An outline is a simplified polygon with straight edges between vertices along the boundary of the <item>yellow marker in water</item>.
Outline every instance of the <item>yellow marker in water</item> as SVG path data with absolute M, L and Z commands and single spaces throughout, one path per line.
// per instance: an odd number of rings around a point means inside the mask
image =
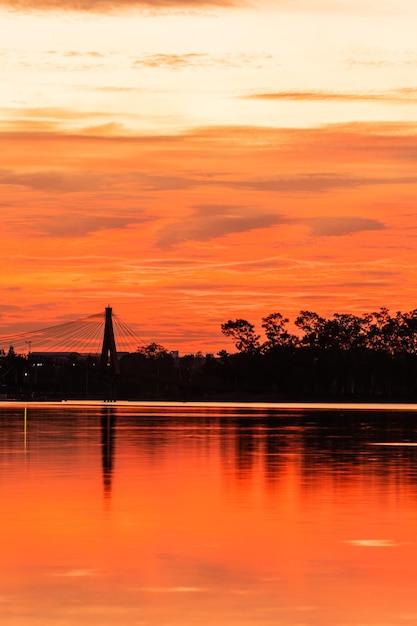
M 26 449 L 27 437 L 27 407 L 25 407 L 24 410 L 24 449 Z

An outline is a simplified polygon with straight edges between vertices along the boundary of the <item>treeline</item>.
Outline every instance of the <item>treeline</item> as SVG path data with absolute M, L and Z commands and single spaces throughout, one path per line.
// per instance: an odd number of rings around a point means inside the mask
M 221 332 L 234 343 L 235 351 L 222 350 L 215 356 L 195 354 L 175 359 L 164 347 L 154 344 L 140 347 L 137 353 L 125 356 L 121 362 L 121 370 L 126 379 L 139 381 L 140 393 L 171 399 L 207 399 L 299 401 L 337 400 L 354 401 L 411 401 L 417 399 L 417 309 L 406 313 L 397 312 L 393 316 L 386 308 L 361 316 L 335 313 L 330 319 L 311 311 L 301 311 L 293 326 L 298 330 L 297 334 L 289 330 L 289 320 L 280 313 L 273 313 L 263 318 L 261 324 L 264 341 L 252 323 L 245 319 L 229 320 L 221 325 Z
M 123 355 L 120 359 L 120 368 L 115 391 L 118 399 L 212 400 L 327 401 L 417 401 L 417 309 L 406 313 L 397 312 L 393 316 L 385 307 L 376 312 L 359 316 L 335 313 L 330 319 L 311 311 L 301 311 L 293 325 L 295 332 L 289 331 L 289 320 L 279 313 L 273 313 L 261 319 L 262 339 L 255 326 L 246 319 L 229 320 L 221 325 L 221 333 L 235 345 L 232 351 L 222 350 L 216 355 L 190 354 L 180 357 L 155 342 L 140 347 L 133 353 Z M 26 357 L 16 355 L 11 347 L 8 354 L 0 355 L 0 397 L 49 398 L 103 398 L 103 376 L 98 357 L 70 353 L 58 361 L 44 355 L 41 362 L 33 354 Z
M 278 313 L 273 313 L 262 319 L 262 326 L 266 339 L 262 343 L 254 325 L 244 319 L 230 320 L 221 326 L 222 333 L 234 341 L 237 354 L 219 353 L 223 362 L 233 369 L 237 389 L 273 394 L 291 400 L 306 399 L 411 400 L 417 398 L 417 309 L 406 313 L 398 312 L 392 316 L 387 308 L 382 308 L 378 311 L 360 316 L 335 313 L 330 319 L 311 311 L 301 311 L 294 323 L 301 333 L 295 335 L 288 330 L 289 320 Z
M 265 353 L 278 347 L 329 349 L 343 350 L 362 349 L 393 354 L 417 354 L 417 309 L 406 313 L 398 312 L 392 317 L 387 308 L 382 308 L 378 311 L 360 316 L 336 313 L 329 319 L 310 311 L 301 311 L 294 324 L 301 331 L 300 335 L 291 334 L 286 327 L 290 320 L 279 313 L 273 313 L 262 319 L 262 324 L 267 340 L 262 344 L 254 325 L 244 319 L 230 320 L 220 327 L 224 335 L 232 338 L 238 351 L 250 353 L 260 352 Z

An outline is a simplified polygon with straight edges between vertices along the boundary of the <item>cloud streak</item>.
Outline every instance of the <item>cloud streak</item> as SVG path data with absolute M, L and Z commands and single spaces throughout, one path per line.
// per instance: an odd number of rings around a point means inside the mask
M 247 65 L 251 66 L 255 63 L 258 68 L 266 63 L 271 61 L 272 55 L 253 55 L 240 53 L 221 56 L 216 56 L 205 53 L 189 53 L 182 54 L 146 54 L 134 60 L 133 67 L 138 68 L 159 68 L 179 70 L 189 68 L 215 67 L 218 68 L 241 68 Z
M 396 14 L 409 12 L 410 5 L 407 0 L 367 0 L 366 8 L 361 0 L 318 0 L 314 3 L 310 0 L 258 0 L 255 4 L 251 2 L 239 2 L 235 0 L 0 0 L 0 7 L 21 11 L 67 11 L 113 13 L 121 10 L 142 9 L 154 10 L 163 9 L 196 9 L 210 7 L 241 7 L 245 5 L 249 7 L 258 6 L 268 7 L 285 12 L 320 13 L 338 13 L 342 14 L 367 13 L 371 15 L 380 14 Z
M 55 170 L 20 173 L 9 170 L 0 170 L 0 185 L 6 185 L 26 187 L 32 189 L 60 193 L 73 193 L 99 190 L 112 187 L 122 180 L 127 184 L 132 184 L 143 191 L 157 191 L 161 192 L 178 191 L 185 191 L 203 187 L 221 187 L 240 190 L 245 189 L 263 192 L 274 192 L 288 194 L 323 193 L 338 189 L 352 189 L 362 187 L 379 185 L 406 184 L 417 184 L 417 177 L 409 176 L 388 178 L 352 176 L 346 174 L 330 173 L 322 175 L 300 173 L 292 177 L 256 178 L 249 180 L 226 178 L 214 178 L 208 175 L 196 177 L 192 176 L 159 175 L 155 174 L 139 174 L 133 171 L 126 171 L 119 175 L 97 171 L 85 172 L 74 171 L 70 172 Z
M 100 231 L 111 230 L 118 229 L 116 230 L 124 229 L 131 225 L 145 222 L 148 218 L 141 216 L 136 217 L 114 216 L 93 216 L 74 214 L 68 214 L 63 217 L 59 216 L 43 219 L 40 225 L 43 236 L 59 238 L 77 238 L 87 236 Z
M 318 237 L 329 236 L 344 236 L 365 231 L 376 231 L 385 229 L 385 225 L 380 220 L 366 218 L 358 216 L 341 216 L 331 217 L 317 217 L 306 221 L 310 226 L 311 234 Z
M 302 102 L 306 101 L 315 102 L 372 102 L 413 103 L 417 102 L 417 88 L 399 88 L 385 92 L 362 92 L 354 93 L 319 90 L 309 91 L 292 91 L 260 92 L 243 96 L 241 97 L 248 100 L 271 101 L 297 101 Z
M 62 172 L 58 171 L 32 172 L 21 174 L 12 171 L 4 170 L 0 170 L 0 185 L 9 185 L 26 187 L 37 190 L 56 192 L 71 192 L 90 191 L 99 189 L 104 182 L 102 175 L 92 172 Z
M 249 207 L 239 207 L 220 205 L 201 205 L 195 207 L 191 215 L 180 221 L 176 221 L 163 228 L 160 234 L 159 243 L 161 247 L 171 246 L 187 241 L 208 241 L 228 235 L 262 229 L 279 224 L 288 223 L 289 220 L 280 214 L 265 212 Z
M 263 180 L 261 179 L 249 181 L 236 181 L 233 185 L 240 189 L 245 188 L 261 191 L 266 191 L 288 193 L 321 193 L 338 189 L 352 189 L 360 187 L 379 185 L 406 184 L 413 184 L 417 183 L 417 176 L 410 176 L 390 178 L 384 177 L 380 177 L 352 176 L 347 174 L 330 173 L 326 174 L 300 174 L 290 178 L 284 177 L 279 177 Z
M 35 235 L 39 237 L 66 239 L 70 240 L 88 236 L 101 231 L 116 230 L 126 229 L 130 226 L 147 222 L 151 219 L 140 211 L 127 215 L 112 215 L 96 212 L 89 214 L 88 208 L 81 213 L 67 211 L 53 215 L 41 214 L 34 216 L 28 215 L 21 223 L 19 229 L 22 234 L 27 235 Z M 4 219 L 5 224 L 11 219 Z M 68 258 L 66 262 L 68 265 Z
M 200 67 L 203 65 L 207 65 L 210 61 L 210 56 L 206 54 L 194 53 L 189 53 L 187 54 L 160 54 L 144 55 L 143 57 L 136 59 L 133 63 L 133 67 L 138 68 L 169 68 L 177 70 L 186 68 L 187 67 Z
M 11 9 L 15 11 L 71 11 L 96 13 L 113 13 L 123 10 L 146 9 L 152 10 L 163 9 L 172 9 L 185 8 L 196 9 L 210 7 L 226 7 L 241 6 L 241 4 L 231 0 L 0 0 L 0 7 Z
M 313 237 L 336 237 L 347 236 L 366 231 L 378 231 L 386 228 L 382 221 L 355 215 L 329 216 L 311 218 L 295 217 L 280 213 L 264 212 L 254 207 L 215 205 L 195 206 L 191 215 L 179 221 L 173 221 L 162 229 L 160 233 L 159 243 L 161 247 L 173 246 L 188 241 L 209 241 L 229 235 L 241 233 L 247 233 L 255 230 L 268 229 L 272 226 L 288 226 L 307 225 Z

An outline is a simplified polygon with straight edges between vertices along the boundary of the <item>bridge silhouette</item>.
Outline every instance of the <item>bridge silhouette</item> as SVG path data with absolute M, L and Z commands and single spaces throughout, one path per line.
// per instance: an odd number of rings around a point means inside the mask
M 110 401 L 114 399 L 114 391 L 115 383 L 120 373 L 119 357 L 124 354 L 137 351 L 142 341 L 131 328 L 117 316 L 113 314 L 112 308 L 107 306 L 104 313 L 99 313 L 72 321 L 14 335 L 8 335 L 0 337 L 0 349 L 3 354 L 26 356 L 31 360 L 47 356 L 53 359 L 63 358 L 72 354 L 86 357 L 91 356 L 97 359 L 104 386 L 104 399 Z
M 0 349 L 6 353 L 12 346 L 15 353 L 21 355 L 29 355 L 36 352 L 57 353 L 62 352 L 96 356 L 102 354 L 105 345 L 108 353 L 112 352 L 117 353 L 135 352 L 145 341 L 137 335 L 134 330 L 113 312 L 112 308 L 108 306 L 105 311 L 71 321 L 30 331 L 0 336 Z
M 0 399 L 58 399 L 115 401 L 117 392 L 118 398 L 160 398 L 187 399 L 191 395 L 204 393 L 200 377 L 201 357 L 190 355 L 183 360 L 178 358 L 178 353 L 170 353 L 156 343 L 142 340 L 108 305 L 104 312 L 35 330 L 0 336 Z M 158 350 L 154 352 L 146 350 L 154 347 Z

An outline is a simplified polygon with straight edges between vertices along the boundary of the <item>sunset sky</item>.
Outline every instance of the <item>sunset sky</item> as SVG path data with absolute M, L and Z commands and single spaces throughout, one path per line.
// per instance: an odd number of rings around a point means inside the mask
M 220 323 L 243 316 L 260 328 L 261 318 L 277 311 L 293 320 L 302 308 L 327 316 L 337 312 L 365 313 L 387 306 L 391 311 L 417 309 L 417 3 L 413 0 L 254 0 L 249 2 L 181 0 L 0 0 L 0 142 L 1 227 L 0 334 L 20 332 L 95 314 L 109 304 L 122 319 L 135 328 L 144 342 L 157 341 L 172 350 L 213 352 L 234 346 L 220 331 Z

